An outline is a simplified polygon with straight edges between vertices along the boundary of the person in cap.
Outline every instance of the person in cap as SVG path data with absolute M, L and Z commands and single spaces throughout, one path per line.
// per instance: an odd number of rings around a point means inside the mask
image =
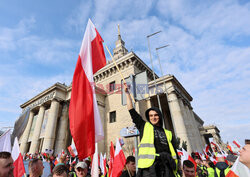
M 15 176 L 13 174 L 14 165 L 13 164 L 13 160 L 11 156 L 11 153 L 5 151 L 1 151 L 3 152 L 0 152 L 0 177 L 11 177 Z
M 119 177 L 135 177 L 136 175 L 136 168 L 135 157 L 133 156 L 128 156 L 126 160 L 125 168 L 126 170 L 122 172 L 121 176 Z
M 139 146 L 138 163 L 138 171 L 137 176 L 141 176 L 162 177 L 162 176 L 173 177 L 177 175 L 177 170 L 178 166 L 177 154 L 175 144 L 175 138 L 173 138 L 171 131 L 167 130 L 163 128 L 162 114 L 160 110 L 155 107 L 150 108 L 146 110 L 145 114 L 147 121 L 144 121 L 140 115 L 136 111 L 133 107 L 132 102 L 130 95 L 128 91 L 128 86 L 124 83 L 124 90 L 126 94 L 127 102 L 127 108 L 129 112 L 132 119 L 140 133 L 140 139 L 141 141 Z
M 238 157 L 232 154 L 229 154 L 226 158 L 226 159 L 228 162 L 229 168 L 231 168 L 236 160 L 237 158 Z
M 240 162 L 247 166 L 249 169 L 250 172 L 250 139 L 246 139 L 245 142 L 245 146 L 238 152 L 240 152 L 240 156 L 239 158 Z
M 88 167 L 86 163 L 81 161 L 80 163 L 79 161 L 75 167 L 76 176 L 79 177 L 89 177 L 88 172 Z

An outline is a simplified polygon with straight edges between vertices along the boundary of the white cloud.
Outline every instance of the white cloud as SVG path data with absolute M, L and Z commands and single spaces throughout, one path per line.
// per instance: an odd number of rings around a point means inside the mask
M 179 0 L 173 1 L 168 1 L 160 0 L 157 6 L 162 15 L 165 15 L 165 17 L 171 18 L 177 23 L 196 35 L 201 35 L 208 34 L 222 37 L 223 36 L 233 37 L 244 34 L 249 36 L 250 26 L 249 22 L 250 14 L 250 3 L 242 5 L 239 4 L 238 1 L 231 0 L 217 1 L 212 2 L 196 1 Z
M 17 39 L 21 36 L 22 36 L 26 35 L 29 31 L 30 28 L 32 28 L 35 22 L 35 21 L 34 17 L 32 17 L 28 19 L 24 19 L 19 22 L 15 28 L 11 28 L 1 27 L 0 25 L 0 50 L 5 51 L 15 50 L 17 48 L 16 43 L 16 39 Z

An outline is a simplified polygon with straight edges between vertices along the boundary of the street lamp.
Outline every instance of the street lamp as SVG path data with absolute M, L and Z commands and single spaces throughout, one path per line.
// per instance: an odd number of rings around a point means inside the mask
M 162 112 L 162 110 L 160 100 L 158 93 L 158 91 L 155 77 L 155 73 L 154 71 L 152 58 L 151 54 L 150 43 L 149 38 L 161 32 L 162 31 L 158 31 L 158 32 L 153 33 L 147 36 L 148 44 L 149 54 L 152 67 L 153 74 L 154 84 L 156 92 L 157 99 L 160 111 Z M 163 117 L 162 116 L 163 124 L 163 128 L 165 128 L 165 125 Z
M 159 57 L 158 50 L 169 46 L 168 44 L 157 48 L 156 47 L 156 52 L 160 68 L 161 74 L 163 77 L 163 71 L 161 65 L 160 58 Z M 167 101 L 168 104 L 169 102 L 168 101 L 168 97 L 166 85 L 165 79 L 163 83 L 164 85 L 165 93 Z M 169 110 L 172 123 L 173 122 L 173 118 L 170 108 Z M 173 123 L 173 128 L 175 135 L 177 135 L 176 132 L 176 128 L 174 124 Z

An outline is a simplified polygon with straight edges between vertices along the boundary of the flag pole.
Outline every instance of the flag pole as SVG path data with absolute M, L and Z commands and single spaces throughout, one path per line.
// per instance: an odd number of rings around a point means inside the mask
M 130 177 L 131 177 L 130 171 L 129 170 L 126 164 L 125 166 L 128 172 L 129 176 Z
M 112 59 L 112 60 L 114 63 L 117 69 L 120 74 L 120 76 L 121 76 L 124 83 L 126 84 L 126 82 L 123 75 L 120 70 L 116 62 L 113 57 L 106 44 L 104 43 L 105 46 L 109 54 Z M 134 103 L 135 103 L 135 100 L 132 94 L 129 92 L 130 95 Z

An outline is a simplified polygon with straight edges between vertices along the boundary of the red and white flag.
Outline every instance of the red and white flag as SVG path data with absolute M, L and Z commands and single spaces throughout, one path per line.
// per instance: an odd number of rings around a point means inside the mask
M 104 158 L 101 152 L 100 155 L 100 168 L 103 175 L 104 173 Z
M 111 177 L 112 172 L 113 168 L 114 157 L 115 153 L 113 142 L 111 141 L 110 151 L 109 166 L 108 177 Z
M 73 158 L 74 157 L 77 155 L 78 155 L 74 142 L 68 147 L 68 150 Z
M 241 148 L 242 147 L 240 143 L 236 140 L 233 140 L 233 143 L 239 148 Z
M 240 162 L 239 161 L 239 157 L 238 157 L 234 164 L 226 176 L 227 177 L 249 177 L 250 175 L 250 171 L 247 166 L 246 166 Z
M 59 163 L 59 159 L 58 154 L 54 162 L 54 165 L 57 165 Z
M 118 138 L 117 137 L 116 146 L 114 160 L 113 166 L 112 177 L 120 177 L 120 176 L 122 173 L 122 171 L 126 162 L 126 159 L 120 143 Z
M 186 150 L 182 148 L 183 155 L 181 159 L 182 164 L 183 166 L 183 162 L 186 160 L 187 160 L 191 161 L 194 165 L 195 166 L 195 170 L 196 172 L 197 165 L 194 159 L 188 154 Z
M 103 176 L 106 176 L 107 171 L 106 166 L 106 152 L 103 156 L 101 152 L 100 157 L 100 166 Z
M 207 154 L 205 149 L 203 149 L 203 154 L 204 154 L 206 159 L 208 159 L 209 158 Z
M 0 152 L 5 151 L 12 153 L 11 152 L 11 133 L 10 129 L 8 130 L 0 136 Z
M 105 177 L 107 173 L 107 169 L 106 165 L 107 163 L 106 154 L 106 152 L 103 157 L 104 170 L 103 174 Z
M 11 152 L 14 163 L 13 162 L 14 168 L 14 172 L 13 170 L 14 177 L 20 177 L 24 175 L 25 171 L 24 165 L 23 162 L 23 158 L 20 152 L 19 146 L 17 138 L 17 136 L 14 141 L 14 143 L 13 147 L 12 152 Z
M 205 149 L 205 152 L 208 153 L 209 151 L 210 146 L 208 144 Z
M 73 78 L 69 111 L 70 128 L 72 136 L 73 137 L 78 154 L 79 159 L 81 160 L 89 156 L 95 152 L 95 143 L 103 139 L 104 135 L 99 112 L 93 83 L 94 83 L 93 76 L 97 71 L 106 65 L 106 60 L 102 44 L 103 40 L 102 39 L 91 20 L 89 20 L 87 25 L 82 43 L 77 62 Z
M 211 155 L 210 159 L 214 164 L 215 166 L 217 162 L 217 161 L 218 160 L 214 159 Z
M 181 157 L 183 156 L 183 152 L 182 151 L 177 149 L 178 156 Z

